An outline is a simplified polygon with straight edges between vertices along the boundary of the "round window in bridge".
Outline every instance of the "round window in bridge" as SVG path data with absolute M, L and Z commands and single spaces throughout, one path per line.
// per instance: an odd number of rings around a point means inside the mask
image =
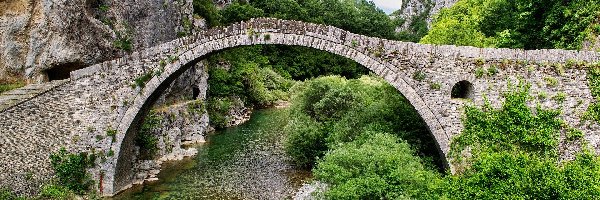
M 451 98 L 467 99 L 471 99 L 472 98 L 472 94 L 474 89 L 473 84 L 465 80 L 464 80 L 455 84 L 452 89 L 451 94 Z

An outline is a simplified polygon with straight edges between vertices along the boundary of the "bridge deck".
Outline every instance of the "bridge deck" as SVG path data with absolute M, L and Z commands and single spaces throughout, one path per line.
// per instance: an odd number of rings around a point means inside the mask
M 46 83 L 35 84 L 31 84 L 23 87 L 0 94 L 0 112 L 4 112 L 6 110 L 23 102 L 27 101 L 40 95 L 48 91 L 69 81 L 70 80 L 57 80 L 59 81 L 54 81 Z

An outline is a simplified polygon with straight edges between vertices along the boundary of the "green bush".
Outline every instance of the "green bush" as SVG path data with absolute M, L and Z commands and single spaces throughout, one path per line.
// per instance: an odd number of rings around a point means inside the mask
M 440 161 L 434 141 L 426 130 L 425 124 L 413 108 L 403 96 L 399 94 L 394 87 L 386 83 L 383 79 L 370 76 L 364 76 L 359 79 L 348 80 L 338 76 L 327 76 L 304 82 L 296 86 L 293 90 L 291 113 L 293 123 L 304 125 L 302 121 L 311 121 L 322 124 L 322 128 L 310 128 L 312 136 L 318 136 L 323 138 L 302 141 L 300 135 L 307 135 L 307 133 L 299 134 L 293 132 L 298 127 L 293 124 L 288 125 L 287 133 L 297 136 L 297 140 L 291 142 L 288 146 L 296 153 L 301 153 L 313 146 L 322 147 L 326 145 L 326 149 L 314 148 L 319 149 L 319 153 L 313 153 L 307 156 L 291 156 L 302 158 L 307 157 L 311 159 L 322 154 L 327 149 L 333 149 L 344 143 L 352 141 L 367 131 L 392 133 L 410 142 L 417 151 L 428 161 L 428 165 L 432 163 L 439 165 Z M 299 163 L 306 163 L 306 159 L 302 159 Z M 299 142 L 303 142 L 303 145 L 294 145 Z M 305 131 L 307 126 L 300 126 Z
M 366 132 L 362 137 L 352 142 L 343 145 L 327 153 L 313 172 L 316 178 L 331 185 L 325 194 L 328 199 L 428 199 L 436 198 L 430 191 L 435 189 L 436 181 L 440 177 L 435 173 L 426 169 L 419 158 L 413 155 L 416 154 L 407 143 L 399 140 L 394 135 L 372 132 Z
M 442 191 L 446 197 L 453 199 L 596 199 L 600 194 L 600 188 L 588 186 L 600 184 L 600 164 L 593 154 L 582 154 L 577 156 L 576 160 L 564 163 L 560 166 L 556 164 L 556 160 L 548 159 L 522 152 L 501 152 L 499 153 L 488 153 L 479 155 L 473 162 L 471 167 L 465 172 L 460 175 L 451 176 L 446 178 Z
M 216 98 L 212 97 L 208 99 L 207 103 L 207 110 L 208 114 L 210 117 L 210 123 L 216 128 L 223 128 L 227 127 L 229 120 L 230 120 L 228 114 L 232 104 L 231 100 L 228 98 Z
M 62 200 L 64 200 L 75 199 L 75 195 L 72 191 L 65 187 L 60 185 L 54 184 L 48 184 L 43 186 L 40 192 L 39 196 L 45 199 Z
M 507 151 L 524 150 L 530 152 L 536 152 L 542 155 L 546 155 L 555 156 L 558 143 L 558 134 L 561 129 L 561 121 L 558 117 L 561 111 L 553 110 L 546 110 L 539 107 L 534 110 L 526 105 L 529 98 L 529 84 L 521 83 L 504 94 L 505 101 L 503 103 L 501 108 L 495 109 L 488 104 L 483 108 L 478 108 L 469 106 L 465 108 L 466 117 L 463 121 L 464 127 L 462 134 L 455 138 L 452 145 L 454 153 L 458 154 L 465 146 L 478 147 L 473 149 L 475 153 L 486 151 L 496 152 L 501 151 Z
M 499 71 L 496 65 L 491 65 L 487 70 L 488 74 L 486 75 L 491 76 L 493 76 L 497 74 L 498 72 L 499 74 Z
M 133 45 L 130 37 L 128 33 L 126 32 L 122 32 L 116 31 L 116 39 L 113 43 L 113 46 L 118 49 L 129 52 L 132 51 L 133 47 Z
M 72 153 L 67 153 L 66 148 L 61 148 L 58 152 L 50 155 L 51 164 L 58 179 L 59 184 L 76 193 L 81 194 L 87 191 L 93 183 L 89 175 L 86 171 L 86 168 L 93 167 L 95 158 L 93 156 L 89 156 L 85 153 L 74 154 Z
M 441 84 L 437 82 L 433 83 L 430 84 L 430 89 L 436 90 L 440 90 L 441 88 Z
M 220 25 L 222 16 L 220 15 L 219 11 L 215 5 L 214 4 L 212 0 L 193 0 L 193 9 L 195 14 L 205 19 L 207 23 L 208 27 L 214 27 Z
M 420 71 L 416 71 L 413 75 L 413 79 L 418 81 L 422 81 L 426 78 L 426 74 L 424 72 Z
M 144 88 L 147 82 L 151 79 L 153 78 L 154 74 L 153 72 L 147 72 L 138 77 L 134 80 L 134 84 L 131 86 L 134 86 L 140 88 Z
M 136 137 L 135 142 L 138 147 L 140 147 L 140 159 L 152 159 L 155 155 L 158 149 L 157 145 L 158 139 L 154 132 L 160 126 L 162 121 L 162 117 L 153 111 L 150 111 L 144 120 Z M 111 154 L 112 150 L 107 153 Z
M 486 76 L 486 71 L 483 67 L 479 67 L 475 69 L 474 73 L 476 78 L 482 78 L 485 74 Z
M 554 96 L 551 98 L 554 100 L 558 103 L 561 104 L 565 101 L 567 97 L 566 93 L 560 92 L 558 93 Z
M 290 120 L 285 128 L 287 135 L 286 141 L 284 145 L 284 148 L 286 152 L 293 160 L 296 165 L 303 168 L 309 168 L 313 167 L 318 157 L 322 157 L 327 149 L 325 138 L 326 138 L 326 134 L 323 130 L 322 124 L 305 115 L 297 115 L 292 119 Z
M 7 200 L 26 200 L 26 198 L 17 196 L 17 195 L 13 193 L 10 189 L 4 188 L 0 188 L 0 199 Z
M 222 11 L 221 9 L 220 14 L 222 17 L 223 23 L 228 24 L 234 23 L 236 22 L 245 21 L 250 19 L 264 16 L 265 14 L 262 9 L 256 8 L 244 2 L 235 2 L 225 7 Z
M 574 141 L 578 139 L 583 138 L 584 134 L 582 131 L 574 128 L 568 128 L 566 134 L 566 139 L 569 141 Z

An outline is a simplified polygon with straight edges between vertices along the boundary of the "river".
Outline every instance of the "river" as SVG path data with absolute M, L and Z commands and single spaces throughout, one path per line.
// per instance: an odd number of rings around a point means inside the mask
M 198 155 L 181 161 L 169 162 L 163 164 L 162 170 L 158 176 L 159 181 L 148 183 L 134 187 L 121 193 L 113 198 L 117 200 L 124 199 L 290 199 L 301 186 L 303 182 L 311 178 L 310 171 L 295 169 L 289 162 L 289 158 L 284 154 L 283 143 L 285 136 L 283 129 L 287 122 L 289 111 L 285 109 L 266 109 L 264 110 L 256 110 L 249 121 L 242 125 L 218 131 L 208 135 L 206 143 L 194 146 L 198 151 Z

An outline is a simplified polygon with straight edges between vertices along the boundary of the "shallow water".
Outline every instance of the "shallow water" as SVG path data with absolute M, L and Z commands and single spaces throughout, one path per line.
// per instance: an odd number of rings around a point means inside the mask
M 198 149 L 198 156 L 179 161 L 164 163 L 158 181 L 134 187 L 114 197 L 113 199 L 289 199 L 311 175 L 309 171 L 295 169 L 289 162 L 289 158 L 285 154 L 282 147 L 284 138 L 283 128 L 287 122 L 288 111 L 284 109 L 267 109 L 255 111 L 249 121 L 240 126 L 219 131 L 206 137 L 208 142 L 194 147 Z

